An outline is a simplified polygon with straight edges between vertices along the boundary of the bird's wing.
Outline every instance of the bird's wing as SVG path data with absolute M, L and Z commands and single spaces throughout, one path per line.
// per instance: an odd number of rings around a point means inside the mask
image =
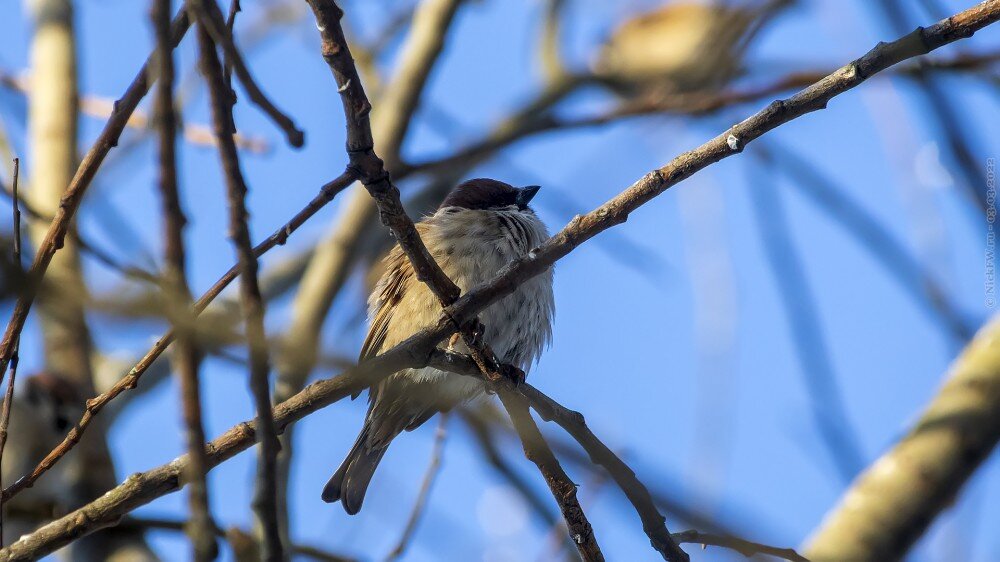
M 390 252 L 386 258 L 386 267 L 385 272 L 376 287 L 377 297 L 374 301 L 372 308 L 372 321 L 360 353 L 359 361 L 376 356 L 382 349 L 393 313 L 405 293 L 405 289 L 413 277 L 413 271 L 410 263 L 397 245 Z

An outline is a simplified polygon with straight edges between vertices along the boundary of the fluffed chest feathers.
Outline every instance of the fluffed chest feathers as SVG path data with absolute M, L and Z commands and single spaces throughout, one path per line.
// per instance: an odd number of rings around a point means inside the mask
M 465 292 L 476 286 L 491 280 L 511 261 L 525 255 L 548 238 L 546 228 L 533 212 L 514 209 L 492 211 L 443 209 L 428 219 L 427 243 L 432 254 L 445 271 Z M 501 359 L 526 370 L 535 362 L 551 338 L 551 324 L 554 313 L 554 300 L 552 290 L 552 274 L 551 269 L 523 284 L 513 293 L 490 306 L 479 315 L 486 328 L 485 339 Z

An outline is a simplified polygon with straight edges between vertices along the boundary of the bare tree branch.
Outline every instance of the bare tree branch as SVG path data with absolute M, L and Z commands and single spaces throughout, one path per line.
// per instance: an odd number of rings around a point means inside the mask
M 705 546 L 717 546 L 733 550 L 748 558 L 752 558 L 760 554 L 765 554 L 793 562 L 810 562 L 810 560 L 800 555 L 793 548 L 779 548 L 731 537 L 700 532 L 695 529 L 672 534 L 677 543 L 693 543 Z
M 577 487 L 566 474 L 531 416 L 527 400 L 519 393 L 501 389 L 498 394 L 508 413 L 521 440 L 526 457 L 538 467 L 558 504 L 566 524 L 569 535 L 585 562 L 597 561 L 602 562 L 605 558 L 598 545 L 591 526 L 577 498 Z M 676 560 L 688 560 L 686 555 Z
M 928 527 L 939 512 L 949 506 L 973 472 L 989 455 L 1000 440 L 1000 317 L 994 317 L 977 335 L 952 365 L 944 384 L 907 435 L 859 476 L 808 540 L 805 547 L 806 556 L 814 562 L 899 560 Z
M 168 519 L 141 517 L 133 518 L 126 518 L 120 525 L 124 527 L 133 526 L 144 529 L 179 531 L 183 532 L 186 527 L 190 525 L 190 521 L 181 521 Z M 358 562 L 354 559 L 329 552 L 318 547 L 305 544 L 291 544 L 289 549 L 291 553 L 301 557 L 319 562 Z M 214 527 L 209 530 L 219 537 L 225 537 L 235 529 L 242 534 L 246 534 L 241 530 L 231 526 L 227 532 L 220 528 Z
M 10 373 L 0 413 L 0 466 L 1 466 L 8 435 L 8 426 L 13 402 L 16 377 L 19 360 L 19 340 L 14 345 L 10 366 Z M 12 254 L 15 271 L 23 271 L 22 261 L 20 212 L 18 201 L 19 159 L 15 158 L 13 162 L 13 175 L 12 179 L 13 199 L 13 250 Z M 0 545 L 5 544 L 3 530 L 4 502 L 0 499 Z M 2 479 L 0 479 L 0 486 L 2 486 Z
M 592 462 L 605 468 L 633 505 L 643 524 L 643 528 L 655 549 L 667 560 L 685 560 L 687 556 L 670 537 L 665 524 L 665 519 L 656 507 L 647 489 L 624 462 L 589 430 L 582 414 L 565 408 L 527 383 L 518 384 L 516 391 L 546 421 L 554 421 L 570 434 L 587 452 Z M 462 374 L 476 376 L 479 370 L 474 362 L 452 353 L 435 352 L 430 361 L 431 365 L 446 371 Z M 524 441 L 524 428 L 517 428 L 515 419 L 515 426 Z M 501 399 L 508 400 L 507 395 L 500 393 Z M 525 444 L 526 452 L 529 445 Z
M 200 5 L 198 20 L 198 40 L 201 68 L 209 87 L 213 124 L 219 144 L 219 153 L 226 180 L 229 211 L 229 235 L 235 248 L 241 272 L 240 292 L 250 356 L 250 386 L 257 414 L 256 422 L 258 441 L 260 446 L 254 497 L 252 503 L 257 522 L 262 531 L 262 547 L 261 558 L 267 562 L 280 562 L 284 557 L 277 518 L 276 459 L 279 448 L 272 412 L 268 376 L 270 368 L 264 325 L 264 307 L 257 278 L 258 270 L 257 257 L 253 250 L 248 224 L 248 214 L 245 201 L 248 190 L 240 167 L 237 150 L 231 136 L 232 108 L 222 69 L 210 31 L 210 19 L 215 20 L 218 8 L 214 0 L 196 0 L 188 5 Z M 242 77 L 240 58 L 229 37 L 229 50 L 237 75 Z M 216 35 L 227 38 L 225 30 L 216 28 Z
M 141 377 L 174 340 L 174 331 L 167 331 L 123 377 L 108 390 L 89 400 L 82 419 L 73 427 L 59 446 L 51 451 L 31 472 L 3 490 L 1 498 L 5 501 L 31 485 L 76 445 L 97 414 L 110 402 L 125 391 L 135 389 Z M 254 248 L 254 256 L 259 257 L 276 246 L 284 244 L 289 236 L 344 189 L 356 180 L 354 173 L 349 171 L 322 187 L 318 195 L 290 220 Z M 240 273 L 239 265 L 234 265 L 193 304 L 194 312 L 199 315 Z
M 80 94 L 79 109 L 82 114 L 92 117 L 106 119 L 112 116 L 115 111 L 115 101 L 94 95 Z M 194 145 L 215 146 L 215 140 L 210 128 L 204 124 L 198 123 L 184 123 L 182 135 L 185 141 Z M 234 140 L 240 149 L 255 154 L 264 154 L 270 151 L 271 147 L 266 139 L 257 136 L 240 133 L 234 133 Z M 21 94 L 30 94 L 31 90 L 30 81 L 17 75 L 0 69 L 0 85 Z M 139 130 L 147 130 L 151 125 L 149 115 L 141 110 L 135 110 L 127 120 L 126 127 Z
M 34 261 L 28 273 L 29 279 L 37 281 L 43 277 L 57 250 L 63 246 L 64 239 L 83 196 L 104 159 L 116 143 L 131 114 L 136 108 L 140 100 L 147 94 L 151 84 L 149 68 L 152 62 L 148 58 L 119 102 L 118 109 L 107 123 L 90 150 L 85 156 L 62 197 L 60 206 L 47 233 L 38 246 Z M 27 291 L 19 297 L 0 344 L 0 372 L 5 371 L 11 357 L 13 345 L 25 323 L 30 308 L 37 294 L 37 283 L 29 283 Z M 175 48 L 187 30 L 189 23 L 187 16 L 182 12 L 175 19 L 171 26 L 171 43 Z
M 167 313 L 177 337 L 172 359 L 179 381 L 186 441 L 190 462 L 184 478 L 189 485 L 190 520 L 186 530 L 193 546 L 192 559 L 198 562 L 205 562 L 215 559 L 218 554 L 218 545 L 211 531 L 215 526 L 210 510 L 208 488 L 206 479 L 207 463 L 203 445 L 206 439 L 202 419 L 202 408 L 199 381 L 200 358 L 194 335 L 194 316 L 190 310 L 192 299 L 186 276 L 184 239 L 183 234 L 186 218 L 182 208 L 178 189 L 176 151 L 176 118 L 173 99 L 174 75 L 173 53 L 169 41 L 169 22 L 172 0 L 155 0 L 152 16 L 156 42 L 159 80 L 156 87 L 155 112 L 159 127 L 159 183 L 164 221 L 165 270 L 163 274 L 167 296 Z
M 284 131 L 290 145 L 297 148 L 302 146 L 304 142 L 304 134 L 289 117 L 288 117 L 271 102 L 257 85 L 234 43 L 218 6 L 214 1 L 205 3 L 199 2 L 189 3 L 197 13 L 199 21 L 204 23 L 207 32 L 215 44 L 222 48 L 226 55 L 227 61 L 231 62 L 236 75 L 246 90 L 251 101 L 256 105 L 273 121 Z M 226 98 L 232 99 L 231 88 L 227 93 Z M 227 135 L 231 137 L 234 131 L 228 130 Z

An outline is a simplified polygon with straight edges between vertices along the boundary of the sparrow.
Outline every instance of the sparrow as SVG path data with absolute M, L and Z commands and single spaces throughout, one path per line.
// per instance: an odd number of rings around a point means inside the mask
M 550 237 L 545 226 L 529 205 L 540 186 L 514 187 L 501 181 L 480 178 L 461 183 L 449 193 L 435 212 L 415 225 L 430 254 L 463 293 L 494 278 L 507 263 L 527 254 Z M 322 499 L 329 503 L 340 501 L 348 514 L 359 512 L 372 477 L 392 440 L 405 430 L 414 430 L 439 412 L 445 412 L 462 403 L 485 395 L 487 388 L 480 380 L 427 367 L 398 371 L 369 389 L 368 408 L 362 429 L 345 460 L 323 489 Z M 554 311 L 552 269 L 525 282 L 511 294 L 481 311 L 479 319 L 484 328 L 480 338 L 493 349 L 499 361 L 528 371 L 551 340 Z M 417 279 L 407 258 L 397 244 L 385 257 L 385 268 L 368 301 L 371 324 L 359 355 L 362 361 L 389 349 L 423 328 L 433 325 L 441 315 L 441 305 L 426 285 Z M 457 352 L 468 353 L 466 345 L 455 339 L 441 344 Z
M 634 95 L 644 92 L 650 95 L 665 95 L 717 90 L 743 72 L 745 54 L 750 43 L 771 18 L 795 4 L 798 0 L 747 0 L 735 3 L 711 3 L 683 0 L 666 3 L 627 19 L 616 28 L 601 48 L 591 65 L 593 72 L 621 94 Z

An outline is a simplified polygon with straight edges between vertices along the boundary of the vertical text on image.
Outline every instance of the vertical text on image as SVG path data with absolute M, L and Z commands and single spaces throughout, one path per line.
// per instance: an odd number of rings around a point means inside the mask
M 986 211 L 987 223 L 985 254 L 984 284 L 985 304 L 988 309 L 996 307 L 996 280 L 995 257 L 995 245 L 996 233 L 994 228 L 996 219 L 996 181 L 995 158 L 988 158 L 986 162 L 986 195 L 987 207 Z

